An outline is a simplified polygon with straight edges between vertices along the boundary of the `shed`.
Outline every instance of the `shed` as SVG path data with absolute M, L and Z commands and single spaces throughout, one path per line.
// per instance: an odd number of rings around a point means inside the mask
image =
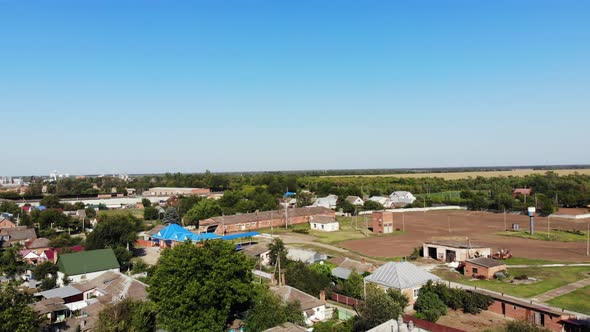
M 493 279 L 496 273 L 506 270 L 506 264 L 500 261 L 485 257 L 481 257 L 474 259 L 469 259 L 465 261 L 464 274 L 465 276 L 469 276 L 477 278 Z

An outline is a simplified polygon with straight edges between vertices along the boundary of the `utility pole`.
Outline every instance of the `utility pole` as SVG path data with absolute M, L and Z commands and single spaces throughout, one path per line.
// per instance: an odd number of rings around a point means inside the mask
M 586 256 L 590 256 L 590 223 L 588 223 L 587 234 L 587 247 Z
M 506 209 L 504 209 L 504 217 L 503 215 L 504 219 L 504 228 L 505 232 L 507 230 L 506 219 Z
M 448 218 L 448 230 L 450 234 L 451 232 L 451 227 L 450 216 L 448 216 L 447 220 Z
M 405 231 L 405 215 L 406 214 L 402 213 L 402 231 L 406 232 Z
M 288 229 L 288 210 L 286 204 L 285 207 L 285 229 Z

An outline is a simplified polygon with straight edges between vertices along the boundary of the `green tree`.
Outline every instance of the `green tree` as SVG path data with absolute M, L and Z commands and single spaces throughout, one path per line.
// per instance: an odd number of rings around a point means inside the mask
M 253 332 L 259 332 L 287 322 L 303 325 L 304 321 L 300 304 L 297 302 L 283 304 L 278 296 L 274 295 L 265 285 L 257 286 L 256 294 L 253 300 L 252 307 L 248 310 L 245 321 L 245 325 L 248 331 Z
M 305 263 L 298 261 L 288 261 L 288 264 L 284 265 L 281 262 L 281 267 L 285 266 L 286 270 L 285 275 L 285 280 L 287 284 L 302 291 L 317 297 L 321 291 L 330 288 L 331 284 L 331 278 L 324 274 L 308 267 Z
M 158 210 L 156 207 L 150 206 L 146 206 L 148 207 L 145 207 L 143 212 L 144 220 L 155 220 L 159 219 L 159 215 Z
M 363 303 L 362 301 L 358 306 L 358 311 L 362 321 L 361 325 L 368 329 L 381 324 L 391 319 L 396 319 L 402 312 L 402 308 L 400 304 L 394 301 L 392 297 L 388 295 L 380 288 L 373 284 L 368 284 L 366 287 L 366 296 Z
M 0 274 L 3 273 L 8 277 L 11 278 L 23 273 L 24 273 L 27 267 L 26 263 L 23 261 L 21 256 L 19 252 L 23 248 L 19 245 L 15 246 L 12 246 L 4 250 L 4 251 L 0 257 Z
M 130 257 L 129 253 L 126 249 L 128 245 L 131 250 L 137 238 L 137 234 L 141 229 L 141 221 L 127 212 L 126 214 L 115 214 L 111 215 L 103 214 L 99 216 L 100 220 L 94 230 L 87 237 L 85 245 L 86 250 L 102 249 L 107 248 L 113 248 L 120 264 L 124 265 L 128 264 Z
M 341 197 L 339 197 L 337 201 L 337 209 L 343 210 L 341 211 L 344 213 L 349 213 L 351 214 L 355 212 L 356 208 L 353 204 Z
M 23 332 L 37 331 L 40 328 L 41 322 L 37 313 L 33 311 L 29 304 L 33 302 L 31 296 L 17 290 L 12 283 L 2 283 L 0 286 L 0 320 L 1 324 L 0 331 Z
M 166 223 L 178 223 L 180 222 L 180 218 L 175 208 L 171 207 L 168 207 L 165 212 L 165 213 L 163 217 L 163 222 Z
M 268 244 L 270 265 L 274 265 L 277 264 L 277 261 L 280 256 L 281 265 L 282 263 L 285 267 L 287 263 L 287 250 L 283 242 L 280 238 L 275 238 L 272 242 Z
M 348 279 L 341 282 L 341 290 L 344 295 L 352 297 L 356 299 L 360 299 L 363 294 L 363 288 L 364 282 L 362 276 L 354 271 L 350 275 Z
M 417 300 L 415 304 L 414 303 L 414 308 L 418 314 L 418 318 L 423 318 L 427 320 L 432 322 L 436 322 L 441 316 L 445 315 L 447 311 L 447 307 L 442 301 L 434 292 L 426 291 L 421 289 Z
M 65 230 L 76 227 L 72 218 L 62 213 L 61 211 L 53 209 L 48 209 L 40 212 L 38 216 L 38 221 L 40 229 L 46 229 L 51 227 L 58 228 Z
M 233 243 L 222 241 L 206 241 L 201 248 L 187 242 L 164 251 L 150 278 L 149 297 L 157 304 L 160 322 L 166 329 L 174 331 L 223 331 L 228 321 L 236 314 L 246 310 L 253 295 L 252 278 L 251 271 L 255 263 L 248 257 L 237 252 Z
M 64 206 L 60 202 L 59 198 L 57 196 L 53 195 L 45 195 L 40 201 L 40 205 L 45 207 L 49 209 L 62 209 Z
M 141 201 L 144 208 L 150 207 L 152 205 L 150 200 L 147 198 L 142 198 L 142 200 Z
M 21 214 L 21 211 L 19 207 L 16 203 L 10 202 L 0 202 L 0 213 L 6 212 L 12 214 L 16 216 L 16 215 Z
M 188 211 L 195 205 L 200 201 L 205 199 L 201 197 L 196 195 L 190 195 L 188 196 L 183 196 L 179 199 L 177 207 L 179 216 L 183 218 Z
M 482 210 L 488 207 L 488 201 L 486 197 L 482 194 L 478 193 L 472 197 L 468 203 L 468 205 L 469 209 L 474 210 Z
M 511 194 L 507 193 L 498 193 L 494 198 L 494 204 L 496 209 L 499 210 L 508 210 L 512 209 L 513 206 L 515 201 Z
M 148 332 L 156 330 L 156 325 L 157 307 L 151 302 L 141 302 L 130 299 L 126 299 L 118 303 L 109 305 L 100 312 L 96 330 L 98 332 Z
M 35 266 L 32 271 L 32 275 L 34 279 L 42 282 L 42 289 L 45 290 L 53 288 L 52 286 L 55 286 L 57 278 L 57 271 L 58 269 L 56 265 L 48 261 L 40 263 Z
M 392 298 L 394 302 L 398 303 L 402 309 L 402 310 L 406 308 L 409 304 L 409 298 L 398 290 L 389 288 L 386 292 L 386 294 Z
M 366 200 L 363 206 L 363 209 L 371 211 L 372 210 L 383 210 L 384 208 L 385 207 L 381 204 L 375 201 L 370 200 Z
M 92 219 L 90 218 L 95 218 L 97 214 L 95 209 L 91 208 L 87 208 L 85 209 L 86 217 Z
M 184 219 L 185 224 L 194 225 L 198 227 L 200 221 L 211 217 L 218 216 L 222 214 L 222 209 L 218 201 L 207 199 L 203 199 L 196 204 L 185 214 Z

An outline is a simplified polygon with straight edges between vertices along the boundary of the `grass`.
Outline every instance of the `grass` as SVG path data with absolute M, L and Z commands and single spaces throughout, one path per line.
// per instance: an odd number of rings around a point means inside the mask
M 128 214 L 128 213 L 139 219 L 143 220 L 143 209 L 137 208 L 131 208 L 129 209 L 121 209 L 103 210 L 99 211 L 99 214 L 115 215 L 124 214 Z
M 508 272 L 513 276 L 524 275 L 539 279 L 537 282 L 530 284 L 512 284 L 508 281 L 492 280 L 473 280 L 460 274 L 448 269 L 440 269 L 433 271 L 443 279 L 467 285 L 481 287 L 489 290 L 507 294 L 519 297 L 528 298 L 588 277 L 588 273 L 590 273 L 590 267 L 532 267 L 530 268 L 508 268 Z
M 510 258 L 503 261 L 503 262 L 507 264 L 508 266 L 513 265 L 536 265 L 555 264 L 562 264 L 562 262 L 551 261 L 547 260 L 536 259 L 532 259 L 521 257 L 512 257 Z
M 461 195 L 461 191 L 444 191 L 442 192 L 438 192 L 427 194 L 417 194 L 414 196 L 419 197 L 424 197 L 428 196 L 428 198 L 435 199 L 449 200 L 452 199 L 459 199 L 461 198 L 460 193 Z
M 537 231 L 531 235 L 530 232 L 524 231 L 506 231 L 495 233 L 497 235 L 537 240 L 548 241 L 569 242 L 573 242 L 586 241 L 586 235 L 583 231 L 582 234 L 577 234 L 565 231 L 559 230 L 553 230 L 549 233 L 545 231 Z
M 590 286 L 586 286 L 573 292 L 557 297 L 549 301 L 548 303 L 554 306 L 565 309 L 590 315 Z

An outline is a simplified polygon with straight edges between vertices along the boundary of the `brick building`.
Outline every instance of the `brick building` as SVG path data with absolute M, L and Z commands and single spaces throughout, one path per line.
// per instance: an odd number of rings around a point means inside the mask
M 393 233 L 393 212 L 383 212 L 372 212 L 372 232 L 376 234 L 382 234 Z
M 334 217 L 336 213 L 332 210 L 324 207 L 304 207 L 288 209 L 286 214 L 284 210 L 277 210 L 225 216 L 214 217 L 199 221 L 199 233 L 209 233 L 213 232 L 220 235 L 231 233 L 249 231 L 262 228 L 277 227 L 285 227 L 286 224 L 291 225 L 309 223 L 312 218 L 318 216 L 323 216 Z
M 469 259 L 465 261 L 464 271 L 464 275 L 466 276 L 478 278 L 493 279 L 496 273 L 506 270 L 506 264 L 500 261 L 485 257 L 479 257 L 481 258 Z

